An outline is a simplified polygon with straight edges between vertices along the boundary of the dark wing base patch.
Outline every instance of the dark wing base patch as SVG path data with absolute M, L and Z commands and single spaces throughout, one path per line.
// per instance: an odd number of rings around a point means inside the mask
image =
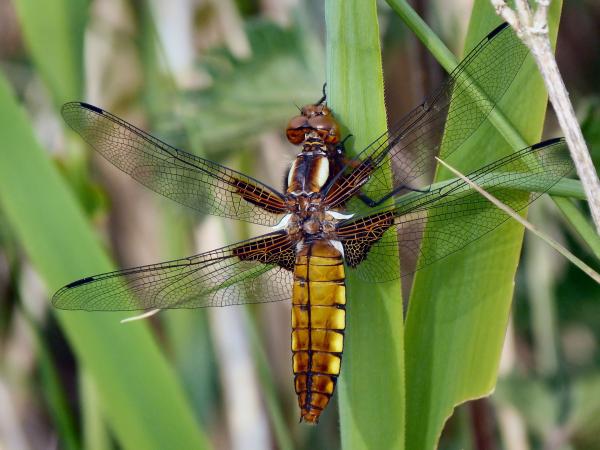
M 339 227 L 336 234 L 341 241 L 344 249 L 344 254 L 347 265 L 353 268 L 357 266 L 366 258 L 368 253 L 371 248 L 394 223 L 394 212 L 384 212 L 375 215 L 362 218 Z

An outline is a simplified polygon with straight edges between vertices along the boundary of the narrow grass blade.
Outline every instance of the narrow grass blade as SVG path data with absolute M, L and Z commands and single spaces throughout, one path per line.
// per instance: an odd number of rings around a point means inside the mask
M 57 107 L 67 101 L 80 98 L 83 91 L 83 77 L 82 73 L 83 61 L 84 29 L 87 20 L 88 0 L 46 0 L 41 2 L 33 0 L 16 0 L 14 4 L 18 14 L 22 31 L 31 57 L 39 73 L 44 80 Z
M 579 180 L 571 179 L 562 179 L 554 186 L 547 192 L 554 200 L 556 197 L 560 197 L 571 198 L 581 200 L 586 200 L 585 194 L 583 190 L 583 186 Z
M 248 311 L 243 311 L 251 343 L 252 352 L 256 363 L 257 374 L 261 385 L 265 403 L 272 423 L 274 438 L 278 449 L 283 450 L 292 450 L 294 447 L 292 437 L 288 428 L 285 422 L 285 415 L 282 410 L 281 405 L 277 397 L 277 393 L 275 388 L 276 384 L 268 362 L 264 344 L 261 340 L 258 332 L 256 320 Z
M 593 227 L 587 220 L 583 214 L 570 199 L 564 198 L 554 197 L 553 200 L 560 210 L 569 224 L 573 227 L 576 232 L 590 248 L 596 258 L 600 260 L 600 238 Z
M 86 450 L 112 450 L 112 442 L 102 414 L 98 389 L 90 374 L 84 368 L 79 375 L 79 397 L 82 404 L 82 425 L 84 445 L 82 447 Z
M 393 449 L 404 449 L 404 412 L 403 315 L 399 282 L 374 285 L 358 281 L 350 275 L 348 279 L 348 302 L 346 343 L 339 388 L 342 445 L 344 449 L 380 448 Z M 362 149 L 386 129 L 382 68 L 376 5 L 375 0 L 328 0 L 325 7 L 327 44 L 327 101 L 346 130 L 354 135 L 353 147 L 358 150 Z
M 41 391 L 44 396 L 58 436 L 60 446 L 66 450 L 77 450 L 81 447 L 75 426 L 72 413 L 68 408 L 65 392 L 59 380 L 58 373 L 50 352 L 47 346 L 38 324 L 25 308 L 20 308 L 34 338 L 37 355 L 37 359 L 40 371 Z
M 103 410 L 108 423 L 122 447 L 128 449 L 205 448 L 207 444 L 183 395 L 182 389 L 158 348 L 145 323 L 139 322 L 125 326 L 117 323 L 124 315 L 115 313 L 97 314 L 70 312 L 55 312 L 81 366 L 87 369 L 98 386 Z M 97 239 L 93 234 L 74 198 L 37 142 L 24 111 L 18 104 L 5 79 L 0 76 L 0 132 L 3 137 L 3 146 L 0 152 L 0 206 L 27 254 L 48 284 L 49 290 L 53 290 L 81 276 L 110 270 L 111 266 Z

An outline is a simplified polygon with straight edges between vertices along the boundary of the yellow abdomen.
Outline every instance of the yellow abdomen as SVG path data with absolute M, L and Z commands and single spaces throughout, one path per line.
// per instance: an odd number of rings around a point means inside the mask
M 345 326 L 345 277 L 342 254 L 329 240 L 319 240 L 305 245 L 297 254 L 295 266 L 292 306 L 292 337 L 293 369 L 295 377 L 295 388 L 301 410 L 301 418 L 310 423 L 316 423 L 321 413 L 327 405 L 333 393 L 340 370 Z

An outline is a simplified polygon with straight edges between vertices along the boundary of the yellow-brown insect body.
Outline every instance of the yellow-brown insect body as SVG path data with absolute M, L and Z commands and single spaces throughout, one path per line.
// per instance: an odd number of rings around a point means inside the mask
M 319 239 L 309 243 L 303 243 L 297 254 L 295 267 L 292 306 L 292 337 L 293 369 L 295 377 L 295 387 L 301 411 L 301 419 L 311 423 L 317 423 L 320 415 L 327 405 L 333 393 L 340 370 L 343 347 L 345 323 L 345 275 L 341 252 L 334 242 L 324 239 Z

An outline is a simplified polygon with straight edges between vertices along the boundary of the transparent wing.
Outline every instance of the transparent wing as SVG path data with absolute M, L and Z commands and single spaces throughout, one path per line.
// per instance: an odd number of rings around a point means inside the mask
M 172 147 L 108 112 L 94 106 L 80 102 L 74 102 L 63 105 L 62 114 L 66 122 L 88 143 L 111 163 L 144 185 L 160 194 L 203 213 L 236 219 L 267 226 L 273 226 L 277 224 L 286 210 L 282 194 L 260 182 L 226 167 Z
M 412 111 L 366 148 L 339 173 L 327 187 L 338 192 L 327 192 L 330 199 L 340 198 L 352 189 L 352 179 L 340 182 L 344 174 L 357 167 L 372 174 L 363 189 L 375 202 L 392 195 L 404 193 L 402 187 L 415 187 L 414 182 L 423 175 L 433 173 L 434 157 L 443 148 L 443 157 L 447 157 L 463 144 L 480 126 L 505 93 L 521 67 L 528 51 L 507 24 L 503 24 L 487 35 L 462 61 L 437 90 Z M 347 207 L 352 212 L 367 211 L 367 206 L 353 200 Z M 391 178 L 388 170 L 380 170 L 384 167 L 391 167 L 393 174 Z
M 295 256 L 294 246 L 287 233 L 281 231 L 201 254 L 178 260 L 112 272 L 84 278 L 67 285 L 54 294 L 52 302 L 56 308 L 71 310 L 110 311 L 181 308 L 194 308 L 280 301 L 291 298 L 292 272 Z
M 460 179 L 454 179 L 446 182 L 426 193 L 411 193 L 398 200 L 393 207 L 382 208 L 372 214 L 346 220 L 339 224 L 337 234 L 344 247 L 346 260 L 349 266 L 357 271 L 361 278 L 370 281 L 386 281 L 404 276 L 431 264 L 461 249 L 509 220 L 508 216 Z M 468 177 L 511 208 L 519 212 L 571 171 L 573 167 L 564 139 L 553 139 L 524 149 L 499 160 L 471 173 Z M 400 250 L 402 257 L 400 271 L 395 260 Z

